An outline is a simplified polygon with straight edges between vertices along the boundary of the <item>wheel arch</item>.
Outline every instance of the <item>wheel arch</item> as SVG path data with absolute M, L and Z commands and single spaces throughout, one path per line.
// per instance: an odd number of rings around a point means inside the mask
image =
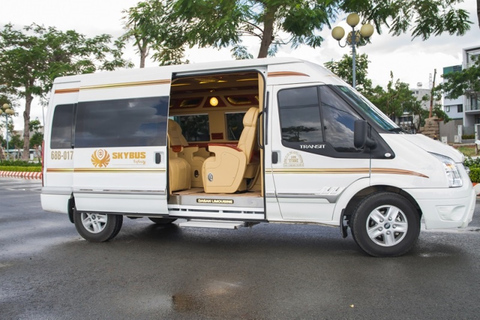
M 394 186 L 384 185 L 377 185 L 373 186 L 369 186 L 358 191 L 351 197 L 347 204 L 343 209 L 343 215 L 348 222 L 354 210 L 362 199 L 372 194 L 379 192 L 389 192 L 396 193 L 402 196 L 408 200 L 416 209 L 420 219 L 422 218 L 422 212 L 420 207 L 417 202 L 409 193 L 402 189 Z M 342 223 L 342 221 L 339 222 Z
M 337 205 L 333 214 L 333 221 L 337 222 L 340 227 L 344 225 L 343 219 L 349 220 L 358 203 L 364 198 L 374 193 L 385 191 L 396 193 L 401 195 L 413 205 L 417 211 L 420 219 L 421 219 L 423 214 L 421 209 L 416 200 L 407 192 L 403 189 L 395 186 L 380 184 L 372 186 L 368 184 L 368 179 L 358 181 L 353 185 L 350 186 L 350 192 L 344 193 L 337 203 Z

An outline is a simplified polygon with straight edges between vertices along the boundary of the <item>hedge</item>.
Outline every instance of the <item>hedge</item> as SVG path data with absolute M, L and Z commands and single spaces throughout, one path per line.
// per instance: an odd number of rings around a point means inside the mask
M 1 167 L 8 166 L 14 166 L 31 167 L 35 167 L 40 166 L 41 168 L 41 164 L 37 162 L 33 162 L 18 160 L 0 160 L 0 165 Z
M 10 161 L 3 160 L 5 161 L 0 161 L 0 171 L 27 172 L 41 172 L 41 164 L 37 163 L 31 163 L 27 161 L 15 160 L 8 160 Z
M 471 168 L 470 170 L 470 174 L 469 174 L 471 182 L 474 183 L 479 183 L 480 181 L 480 168 Z
M 20 172 L 41 172 L 42 170 L 41 166 L 4 166 L 3 164 L 1 165 L 0 166 L 0 171 Z

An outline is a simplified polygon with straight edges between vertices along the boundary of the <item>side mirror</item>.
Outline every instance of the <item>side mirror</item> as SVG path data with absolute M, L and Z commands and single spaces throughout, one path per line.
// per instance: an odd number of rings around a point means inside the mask
M 354 145 L 357 149 L 361 149 L 365 147 L 365 146 L 369 148 L 374 149 L 376 146 L 376 142 L 368 137 L 368 123 L 364 120 L 356 120 L 354 123 Z

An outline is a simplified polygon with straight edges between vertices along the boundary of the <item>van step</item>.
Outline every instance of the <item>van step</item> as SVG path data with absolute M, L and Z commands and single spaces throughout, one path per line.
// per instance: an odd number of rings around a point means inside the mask
M 189 221 L 180 222 L 177 224 L 181 227 L 192 227 L 207 228 L 230 229 L 237 229 L 241 227 L 245 227 L 247 223 L 240 221 L 233 221 L 213 220 L 187 220 Z

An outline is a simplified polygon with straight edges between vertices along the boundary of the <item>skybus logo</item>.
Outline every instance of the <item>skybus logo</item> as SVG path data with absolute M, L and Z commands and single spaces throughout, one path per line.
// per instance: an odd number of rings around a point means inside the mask
M 91 157 L 91 161 L 94 166 L 100 168 L 106 168 L 108 165 L 110 161 L 110 156 L 108 152 L 104 149 L 99 149 L 95 150 Z
M 110 156 L 106 149 L 98 149 L 93 152 L 91 157 L 91 161 L 93 165 L 97 168 L 105 168 L 109 165 L 111 160 L 115 160 L 116 165 L 120 163 L 124 164 L 128 163 L 129 164 L 142 165 L 146 165 L 146 152 L 112 152 Z

